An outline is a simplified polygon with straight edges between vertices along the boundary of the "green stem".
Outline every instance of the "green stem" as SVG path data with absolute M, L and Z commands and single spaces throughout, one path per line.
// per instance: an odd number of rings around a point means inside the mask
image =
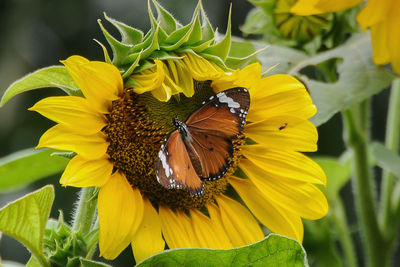
M 332 213 L 332 220 L 335 226 L 339 233 L 339 238 L 343 248 L 344 254 L 346 261 L 346 266 L 351 267 L 357 267 L 357 261 L 353 243 L 347 222 L 347 217 L 344 210 L 343 203 L 339 196 L 338 196 L 336 201 L 334 205 L 331 205 Z
M 394 80 L 392 84 L 390 100 L 389 104 L 386 128 L 385 144 L 388 149 L 396 153 L 397 153 L 399 145 L 400 123 L 400 78 Z M 397 229 L 397 224 L 394 224 L 392 220 L 393 210 L 391 205 L 394 180 L 394 175 L 390 172 L 384 169 L 382 178 L 381 197 L 381 212 L 380 217 L 381 221 L 381 225 L 386 237 L 389 239 L 394 239 L 394 234 L 393 230 Z
M 355 174 L 353 178 L 353 183 L 355 191 L 355 199 L 359 221 L 361 234 L 364 239 L 365 253 L 367 266 L 374 267 L 386 266 L 388 264 L 382 261 L 382 255 L 385 254 L 385 245 L 382 238 L 378 224 L 377 216 L 375 206 L 374 186 L 368 159 L 367 139 L 364 122 L 365 117 L 359 105 L 356 110 L 348 110 L 344 112 L 344 118 L 345 120 L 347 145 L 353 150 L 354 156 L 354 162 Z
M 80 198 L 76 209 L 75 216 L 73 224 L 73 230 L 78 231 L 83 235 L 85 235 L 89 233 L 93 224 L 93 222 L 97 205 L 97 197 L 95 197 L 97 189 L 96 187 L 89 187 L 87 188 L 82 188 L 80 194 Z

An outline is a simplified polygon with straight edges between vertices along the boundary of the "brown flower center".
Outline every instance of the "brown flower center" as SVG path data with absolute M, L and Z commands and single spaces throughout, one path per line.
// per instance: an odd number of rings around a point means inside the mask
M 200 208 L 214 199 L 215 196 L 225 192 L 228 184 L 227 178 L 235 171 L 240 155 L 240 148 L 244 141 L 244 135 L 234 140 L 234 151 L 229 170 L 221 179 L 213 181 L 204 181 L 204 193 L 196 198 L 183 189 L 167 189 L 157 182 L 155 174 L 155 165 L 161 145 L 168 134 L 175 129 L 171 119 L 177 117 L 184 122 L 191 112 L 197 108 L 201 102 L 207 99 L 214 94 L 209 82 L 195 82 L 195 95 L 189 99 L 181 95 L 179 99 L 173 98 L 167 102 L 160 102 L 149 93 L 137 94 L 130 90 L 125 90 L 121 98 L 113 102 L 111 114 L 107 115 L 108 124 L 104 130 L 108 137 L 110 144 L 107 152 L 116 168 L 124 173 L 131 185 L 140 189 L 142 195 L 146 197 L 156 206 L 161 203 L 175 209 L 187 210 L 193 208 Z

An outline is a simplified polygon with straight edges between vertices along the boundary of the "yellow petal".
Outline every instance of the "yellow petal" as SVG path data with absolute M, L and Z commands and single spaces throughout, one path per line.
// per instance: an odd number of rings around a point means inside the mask
M 199 247 L 199 243 L 193 231 L 190 220 L 182 211 L 173 212 L 170 208 L 160 205 L 159 208 L 159 214 L 161 223 L 161 227 L 163 234 L 165 240 L 169 247 L 170 248 Z
M 81 135 L 70 131 L 70 129 L 60 124 L 54 126 L 45 132 L 40 139 L 38 144 L 36 148 L 42 148 L 44 147 L 76 152 L 79 155 L 87 159 L 97 159 L 103 157 L 106 153 L 109 144 L 106 140 L 106 135 L 101 132 L 95 134 L 89 135 Z
M 262 144 L 271 149 L 294 151 L 316 151 L 317 147 L 316 143 L 318 138 L 318 134 L 315 126 L 309 121 L 295 117 L 289 116 L 278 117 L 278 116 L 263 121 L 246 125 L 244 129 L 245 135 L 258 143 Z
M 258 241 L 262 239 L 264 235 L 258 223 L 253 216 L 243 205 L 236 201 L 230 198 L 222 195 L 216 197 L 217 202 L 220 209 L 221 217 L 227 233 L 228 233 L 232 243 L 235 247 L 247 245 Z
M 275 94 L 282 93 L 294 90 L 301 90 L 304 94 L 308 94 L 306 90 L 304 85 L 298 80 L 294 77 L 286 74 L 275 74 L 277 75 L 272 75 L 264 78 L 259 81 L 259 83 L 254 86 L 254 91 L 252 97 L 253 101 L 267 97 Z
M 390 56 L 390 60 L 393 70 L 398 74 L 400 74 L 400 53 L 399 49 L 400 45 L 400 15 L 399 17 L 400 11 L 400 2 L 392 0 L 392 4 L 387 18 L 387 25 L 388 29 L 387 36 L 387 44 Z
M 317 9 L 315 6 L 317 4 L 318 0 L 298 0 L 295 5 L 293 5 L 290 11 L 292 13 L 299 15 L 306 16 L 310 15 L 326 13 L 326 11 Z
M 258 63 L 254 63 L 247 66 L 241 70 L 237 70 L 233 73 L 228 73 L 220 76 L 213 81 L 211 85 L 216 93 L 232 88 L 237 87 L 242 87 L 247 88 L 250 92 L 252 94 L 253 89 L 258 82 L 261 81 L 261 65 Z
M 160 101 L 164 102 L 169 101 L 170 97 L 171 99 L 172 92 L 171 88 L 163 83 L 162 86 L 157 88 L 152 91 L 151 92 L 154 97 Z
M 93 61 L 86 62 L 78 56 L 73 56 L 62 62 L 66 66 L 67 70 L 75 82 L 82 91 L 90 104 L 93 107 L 98 111 L 102 113 L 109 113 L 111 106 L 111 101 L 118 99 L 118 95 L 122 92 L 123 86 L 122 78 L 118 69 L 114 65 L 103 62 Z
M 270 149 L 263 145 L 248 145 L 242 147 L 243 154 L 248 160 L 257 165 L 273 177 L 279 179 L 285 179 L 286 181 L 295 180 L 326 185 L 326 175 L 320 166 L 315 162 L 309 158 L 298 152 L 286 151 Z
M 86 99 L 74 96 L 57 96 L 55 97 L 50 97 L 40 100 L 32 107 L 29 110 L 35 111 L 48 118 L 58 123 L 68 126 L 72 130 L 84 134 L 93 134 L 99 132 L 106 124 L 106 120 L 104 116 L 90 107 Z
M 304 218 L 313 220 L 318 219 L 326 215 L 328 211 L 328 204 L 324 195 L 317 187 L 310 183 L 306 183 L 302 182 L 281 180 L 273 178 L 273 175 L 269 174 L 263 169 L 246 159 L 242 159 L 239 166 L 247 176 L 257 187 L 261 192 L 277 205 L 287 210 Z
M 193 208 L 190 212 L 192 222 L 192 226 L 195 234 L 199 242 L 200 247 L 204 248 L 223 249 L 227 249 L 232 247 L 231 243 L 226 234 L 225 231 L 221 232 L 216 231 L 212 222 L 211 219 L 198 210 Z
M 247 119 L 249 121 L 255 122 L 263 120 L 272 117 L 285 115 L 285 114 L 305 119 L 312 117 L 316 112 L 316 108 L 313 104 L 310 96 L 307 92 L 303 86 L 299 88 L 270 95 L 262 96 L 263 94 L 267 94 L 269 92 L 257 94 L 261 96 L 255 95 L 251 100 L 250 108 L 249 109 Z
M 227 248 L 233 248 L 233 245 L 229 237 L 231 235 L 230 234 L 226 232 L 226 229 L 223 223 L 220 210 L 219 207 L 212 202 L 206 204 L 207 209 L 209 213 L 210 219 L 212 223 L 212 226 L 215 231 L 216 232 L 223 243 L 224 244 L 226 244 Z
M 253 183 L 248 179 L 242 179 L 231 177 L 229 181 L 246 205 L 259 221 L 272 232 L 290 237 L 302 242 L 303 236 L 303 225 L 300 216 L 292 214 L 276 205 L 261 193 Z
M 60 182 L 63 186 L 86 187 L 100 187 L 104 185 L 110 178 L 113 168 L 113 164 L 109 160 L 105 158 L 94 160 L 88 160 L 78 155 L 71 159 L 61 177 Z
M 333 2 L 330 0 L 300 0 L 291 8 L 291 12 L 296 14 L 305 16 L 310 15 L 342 11 L 353 7 L 363 2 L 363 0 L 337 0 Z
M 388 48 L 388 39 L 392 38 L 388 36 L 388 25 L 387 21 L 383 21 L 375 25 L 371 26 L 370 31 L 372 44 L 373 54 L 373 59 L 375 64 L 379 65 L 383 65 L 389 63 L 390 60 L 390 56 Z
M 154 254 L 158 253 L 164 250 L 165 242 L 162 237 L 160 219 L 157 212 L 152 205 L 150 201 L 146 198 L 143 198 L 144 209 L 143 220 L 133 237 L 131 244 L 136 263 L 138 263 L 144 259 L 149 257 Z
M 136 187 L 134 190 L 124 175 L 119 172 L 115 172 L 111 177 L 107 183 L 100 189 L 98 197 L 98 211 L 100 232 L 99 233 L 99 242 L 100 256 L 111 260 L 116 258 L 130 243 L 143 218 L 143 210 L 144 208 L 143 199 L 140 192 Z
M 161 60 L 154 60 L 155 64 L 155 66 L 151 68 L 138 73 L 132 75 L 131 77 L 134 81 L 140 85 L 141 86 L 135 86 L 133 87 L 133 91 L 138 94 L 140 94 L 151 91 L 155 90 L 158 88 L 160 88 L 165 78 L 165 74 L 163 65 L 164 65 Z
M 358 15 L 357 20 L 360 25 L 364 31 L 371 26 L 382 22 L 387 19 L 388 13 L 390 6 L 390 0 L 369 0 L 367 3 Z
M 171 88 L 172 88 L 172 94 L 176 94 L 181 92 L 187 97 L 192 97 L 194 93 L 194 86 L 192 77 L 189 71 L 184 64 L 178 61 L 170 60 L 166 60 L 167 64 L 165 66 L 166 78 L 163 82 Z
M 197 80 L 198 81 L 215 80 L 216 79 L 220 76 L 224 74 L 224 71 L 220 68 L 214 63 L 207 60 L 200 56 L 190 53 L 185 53 L 185 54 L 182 60 L 186 67 L 189 71 L 193 79 Z

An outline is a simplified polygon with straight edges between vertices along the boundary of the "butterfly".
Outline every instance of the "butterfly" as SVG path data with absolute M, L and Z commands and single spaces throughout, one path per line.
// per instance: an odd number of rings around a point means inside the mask
M 233 141 L 242 133 L 250 103 L 250 97 L 247 89 L 241 87 L 237 87 L 223 91 L 212 96 L 201 104 L 195 111 L 191 113 L 185 122 L 182 122 L 177 118 L 172 119 L 176 129 L 169 134 L 161 146 L 156 163 L 155 170 L 157 181 L 163 186 L 168 189 L 186 189 L 192 196 L 201 196 L 205 188 L 201 180 L 215 180 L 221 178 L 229 168 L 230 163 L 229 160 L 233 154 Z

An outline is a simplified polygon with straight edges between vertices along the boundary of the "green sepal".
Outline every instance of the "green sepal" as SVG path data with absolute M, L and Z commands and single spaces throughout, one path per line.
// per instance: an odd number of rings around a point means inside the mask
M 153 31 L 152 34 L 145 42 L 145 43 L 150 42 L 148 47 L 142 47 L 142 51 L 138 53 L 131 54 L 124 59 L 124 64 L 128 64 L 132 62 L 136 61 L 136 60 L 140 53 L 143 60 L 150 56 L 153 52 L 159 50 L 160 48 L 158 40 L 158 32 L 160 28 L 158 25 L 154 33 Z
M 162 50 L 158 50 L 160 51 L 155 51 L 149 58 L 149 59 L 168 60 L 177 60 L 182 59 L 182 57 L 177 55 L 173 52 L 164 51 Z
M 103 34 L 111 48 L 113 52 L 113 56 L 112 63 L 117 66 L 121 64 L 123 64 L 124 60 L 129 54 L 133 45 L 128 45 L 123 43 L 119 41 L 115 38 L 106 30 L 102 24 L 100 19 L 98 19 L 98 23 L 103 33 Z
M 158 41 L 162 43 L 163 42 L 168 38 L 168 35 L 161 26 L 160 24 L 154 16 L 154 15 L 151 8 L 150 1 L 148 0 L 148 12 L 150 20 L 151 28 L 150 32 L 155 32 L 153 31 L 157 30 L 157 35 Z
M 63 215 L 61 211 L 58 221 L 52 219 L 48 220 L 46 227 L 44 238 L 44 252 L 47 257 L 53 266 L 79 266 L 81 256 L 82 257 L 86 257 L 88 250 L 85 237 L 81 235 L 79 231 L 78 232 L 74 232 L 69 225 L 64 222 Z
M 202 40 L 203 42 L 207 42 L 215 39 L 215 33 L 210 21 L 209 20 L 207 15 L 203 8 L 201 0 L 199 2 L 200 7 L 200 11 L 202 20 Z
M 101 42 L 96 39 L 93 40 L 98 44 L 99 44 L 102 49 L 105 60 L 106 63 L 111 64 L 112 64 L 112 61 L 110 57 L 107 49 Z
M 225 36 L 221 41 L 216 44 L 212 45 L 203 51 L 202 53 L 206 53 L 221 58 L 224 62 L 227 57 L 229 53 L 231 44 L 231 17 L 232 7 L 231 5 L 229 12 L 227 28 Z
M 173 44 L 171 45 L 161 45 L 161 48 L 167 51 L 171 51 L 175 50 L 184 44 L 188 44 L 195 43 L 201 40 L 201 26 L 199 18 L 200 12 L 200 5 L 197 5 L 192 18 L 191 22 L 187 25 L 177 30 L 173 33 L 165 40 L 166 44 Z
M 125 24 L 107 16 L 105 12 L 104 11 L 104 16 L 106 20 L 110 22 L 119 32 L 121 35 L 121 42 L 128 45 L 138 43 L 143 39 L 143 32 L 139 30 L 129 26 Z
M 142 52 L 140 53 L 139 54 L 136 59 L 126 71 L 122 74 L 122 78 L 125 79 L 130 76 L 138 65 L 141 57 Z
M 171 14 L 165 9 L 156 1 L 152 0 L 152 1 L 156 8 L 158 14 L 157 21 L 159 21 L 161 27 L 165 32 L 168 35 L 175 31 L 177 28 L 177 24 L 175 20 Z
M 229 56 L 231 43 L 231 9 L 230 9 L 226 34 L 220 42 L 216 43 L 215 38 L 215 33 L 200 1 L 198 3 L 195 9 L 190 23 L 184 26 L 175 20 L 172 15 L 155 0 L 148 0 L 148 12 L 150 19 L 151 28 L 140 41 L 135 43 L 131 40 L 130 43 L 123 36 L 121 42 L 110 35 L 100 23 L 99 24 L 107 41 L 110 45 L 113 52 L 113 58 L 112 63 L 118 67 L 122 72 L 125 79 L 128 75 L 126 73 L 129 68 L 129 73 L 136 73 L 147 68 L 152 65 L 146 64 L 151 60 L 158 59 L 162 60 L 169 59 L 174 59 L 181 56 L 176 53 L 183 53 L 190 51 L 215 63 L 225 70 L 230 70 L 225 63 Z M 230 62 L 235 62 L 231 65 L 239 65 L 244 62 L 249 62 L 250 58 L 248 54 L 241 57 L 230 57 Z M 113 19 L 108 19 L 124 36 L 128 26 Z M 137 60 L 141 51 L 140 62 L 133 71 L 131 68 Z M 154 16 L 151 4 L 154 4 L 158 16 Z M 103 48 L 104 53 L 107 62 L 109 57 L 107 51 Z M 133 41 L 138 41 L 140 35 Z

